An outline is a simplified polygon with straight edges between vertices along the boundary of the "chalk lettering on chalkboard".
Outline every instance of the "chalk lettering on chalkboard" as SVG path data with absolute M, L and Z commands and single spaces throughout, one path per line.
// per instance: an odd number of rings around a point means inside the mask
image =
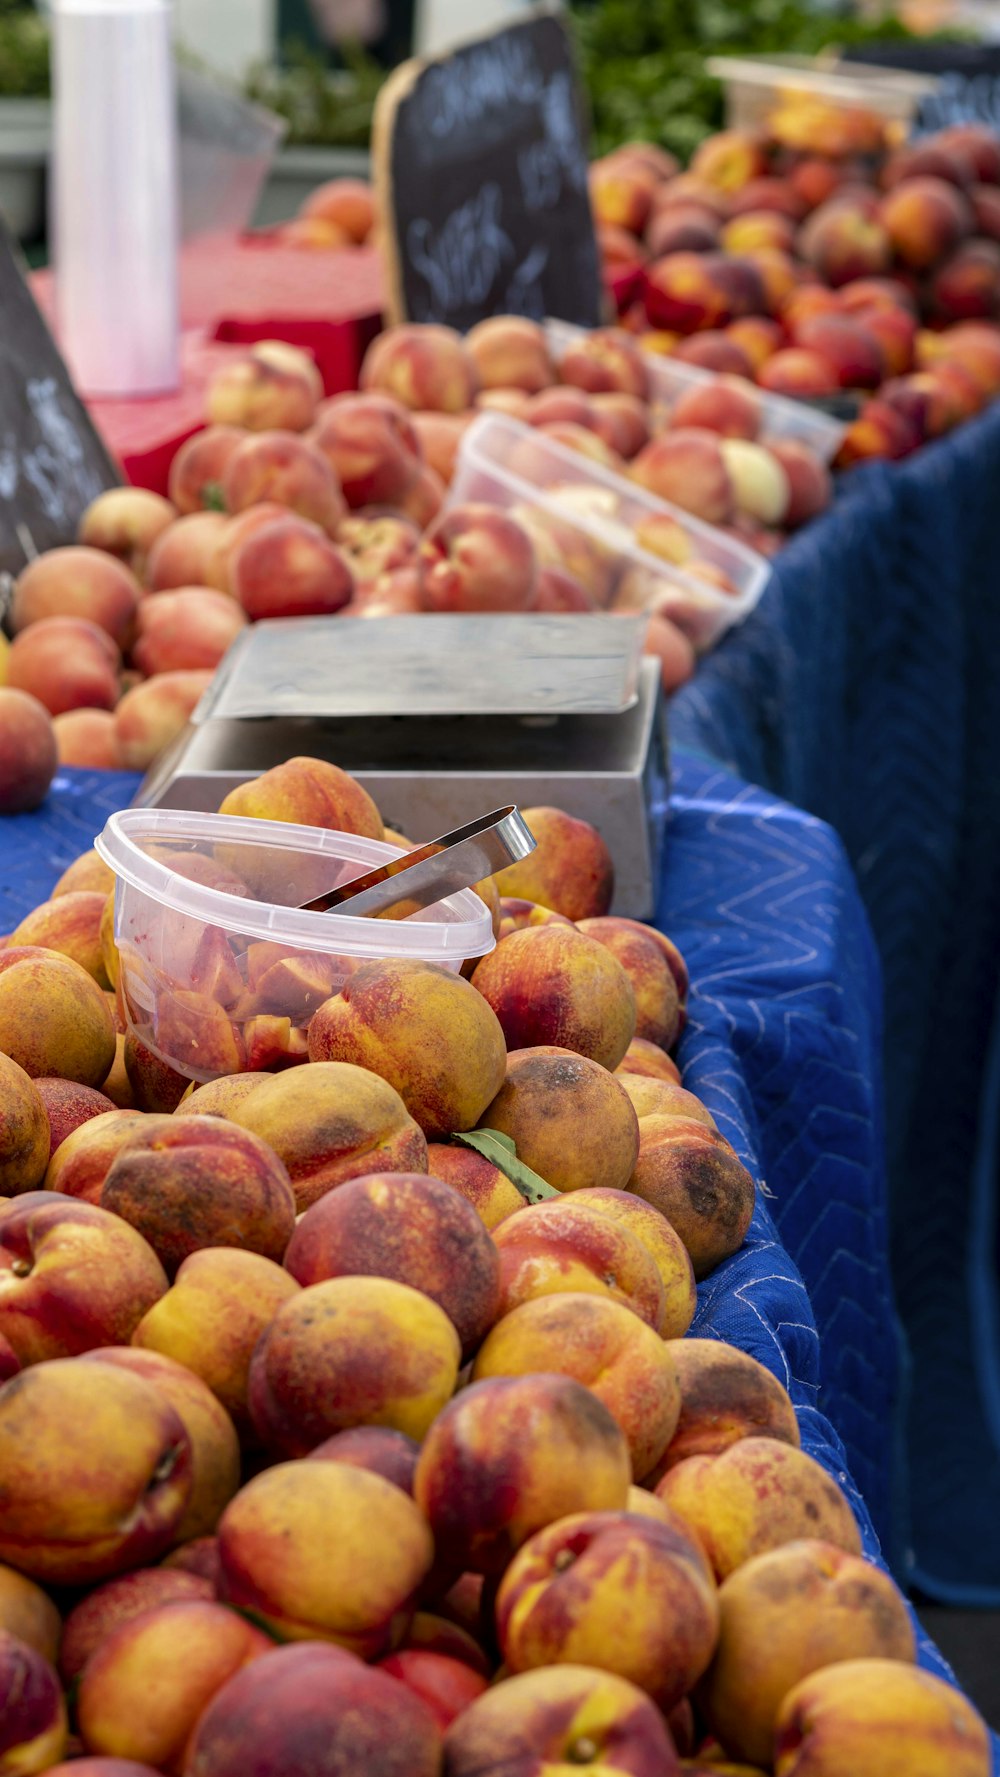
M 513 253 L 512 242 L 501 226 L 502 196 L 499 186 L 492 182 L 454 211 L 436 232 L 427 220 L 415 219 L 407 228 L 407 253 L 413 267 L 426 279 L 430 293 L 424 316 L 415 315 L 415 319 L 431 318 L 438 313 L 470 304 L 474 306 L 482 304 Z
M 541 321 L 546 318 L 546 302 L 541 280 L 549 261 L 549 251 L 547 246 L 537 242 L 513 274 L 505 292 L 504 311 L 529 319 Z
M 493 112 L 504 113 L 512 107 L 536 105 L 544 89 L 544 77 L 528 40 L 514 37 L 499 39 L 463 55 L 459 68 L 445 62 L 428 68 L 419 93 L 424 125 L 438 138 L 448 137 L 457 129 L 478 126 Z
M 970 75 L 952 71 L 940 74 L 936 91 L 925 96 L 921 101 L 918 114 L 919 134 L 933 133 L 943 128 L 967 122 L 982 122 L 1000 131 L 1000 80 L 995 73 L 986 72 Z

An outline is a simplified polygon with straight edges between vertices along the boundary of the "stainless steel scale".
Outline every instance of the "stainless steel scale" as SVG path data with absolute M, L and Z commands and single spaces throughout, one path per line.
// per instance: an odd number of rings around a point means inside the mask
M 182 736 L 154 765 L 135 799 L 140 804 L 215 811 L 231 788 L 298 753 L 327 758 L 355 776 L 376 800 L 386 822 L 414 840 L 427 839 L 502 804 L 555 805 L 596 825 L 608 843 L 616 863 L 615 913 L 650 918 L 655 906 L 668 800 L 667 741 L 658 662 L 641 656 L 643 622 L 614 616 L 419 616 L 375 620 L 318 618 L 260 622 L 233 644 Z

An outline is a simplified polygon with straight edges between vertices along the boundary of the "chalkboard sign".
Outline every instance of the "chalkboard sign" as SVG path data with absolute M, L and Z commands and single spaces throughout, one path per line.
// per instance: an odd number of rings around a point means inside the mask
M 69 374 L 25 281 L 20 254 L 9 232 L 0 219 L 0 576 L 18 574 L 33 554 L 73 541 L 80 516 L 93 497 L 122 481 L 72 385 Z
M 375 183 L 385 230 L 389 319 L 447 323 L 463 331 L 487 316 L 508 312 L 540 320 L 548 315 L 591 327 L 601 321 L 601 281 L 587 182 L 587 115 L 566 28 L 547 8 L 530 13 L 516 23 L 462 45 L 438 58 L 406 62 L 387 82 L 377 101 L 373 132 Z
M 850 49 L 845 59 L 910 71 L 936 78 L 936 89 L 920 100 L 914 121 L 913 134 L 919 137 L 956 124 L 972 123 L 985 124 L 1000 134 L 1000 43 L 928 42 L 865 45 Z

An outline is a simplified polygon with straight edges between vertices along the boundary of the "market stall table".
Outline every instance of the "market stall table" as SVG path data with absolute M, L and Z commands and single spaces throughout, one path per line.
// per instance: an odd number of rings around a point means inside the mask
M 1000 776 L 996 768 L 996 717 L 1000 666 L 1000 410 L 996 409 L 900 466 L 874 465 L 845 477 L 838 505 L 778 555 L 771 585 L 756 612 L 711 655 L 670 707 L 673 739 L 828 821 L 843 838 L 880 951 L 885 997 L 885 1116 L 893 1279 L 909 1350 L 904 1472 L 910 1488 L 910 1523 L 895 1500 L 894 1555 L 925 1592 L 948 1603 L 1000 1600 L 1000 1549 L 995 1504 L 1000 1484 L 995 1138 L 1000 1121 L 1000 1067 L 985 1067 L 1000 972 Z M 777 1207 L 782 1238 L 803 1271 L 820 1327 L 832 1323 L 844 1296 L 840 1263 L 815 1235 L 818 1195 L 807 1192 Z M 760 1079 L 754 1099 L 765 1129 L 782 1120 L 782 1094 Z M 852 1253 L 871 1233 L 863 1212 L 845 1243 Z

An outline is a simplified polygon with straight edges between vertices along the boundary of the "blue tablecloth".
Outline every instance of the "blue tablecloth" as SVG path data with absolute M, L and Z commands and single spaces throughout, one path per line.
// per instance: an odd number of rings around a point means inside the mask
M 996 1144 L 1000 1082 L 1000 1034 L 987 1066 L 996 1006 L 1000 944 L 1000 784 L 996 734 L 1000 708 L 1000 414 L 999 408 L 899 467 L 873 466 L 847 477 L 836 509 L 783 550 L 759 610 L 712 655 L 671 705 L 671 733 L 680 742 L 831 823 L 846 844 L 880 953 L 885 991 L 884 1076 L 892 1258 L 896 1297 L 911 1356 L 903 1474 L 910 1484 L 909 1527 L 897 1498 L 894 1529 L 911 1578 L 943 1601 L 1000 1602 L 1000 1321 L 996 1301 Z M 779 1231 L 805 1275 L 825 1347 L 836 1367 L 838 1341 L 829 1339 L 843 1279 L 837 1248 L 854 1252 L 865 1230 L 836 1216 L 822 1235 L 823 1193 L 812 1189 L 790 1207 L 777 1203 Z M 847 1347 L 840 1381 L 857 1395 L 850 1410 L 882 1409 L 864 1365 L 851 1374 Z M 839 1426 L 850 1432 L 841 1403 L 830 1401 Z
M 693 984 L 681 1058 L 685 1081 L 705 1102 L 758 1181 L 758 1204 L 746 1246 L 700 1286 L 695 1333 L 730 1340 L 765 1363 L 789 1388 L 799 1414 L 804 1447 L 834 1473 L 852 1498 L 868 1554 L 881 1559 L 868 1501 L 882 1524 L 888 1520 L 889 1425 L 895 1389 L 894 1321 L 887 1273 L 877 1060 L 880 1042 L 878 968 L 874 947 L 842 845 L 826 825 L 693 756 L 676 758 L 667 866 L 658 920 L 687 956 Z M 131 799 L 136 777 L 70 771 L 58 779 L 43 810 L 0 825 L 0 930 L 44 898 L 64 865 L 91 841 L 109 812 Z M 778 1231 L 788 1229 L 816 1275 L 825 1312 L 821 1337 L 804 1281 Z M 933 1643 L 920 1633 L 920 1659 L 930 1670 L 949 1675 Z

